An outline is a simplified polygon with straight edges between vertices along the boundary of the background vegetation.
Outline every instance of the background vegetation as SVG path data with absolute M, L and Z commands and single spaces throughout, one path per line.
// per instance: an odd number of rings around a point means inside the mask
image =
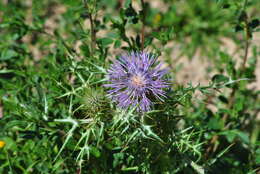
M 260 113 L 259 56 L 259 14 L 260 1 L 256 0 L 146 0 L 34 0 L 0 0 L 0 162 L 0 173 L 21 174 L 36 173 L 70 174 L 74 173 L 113 174 L 125 173 L 170 174 L 177 173 L 220 174 L 256 174 L 259 170 L 260 159 L 259 136 Z M 158 55 L 170 69 L 173 84 L 165 102 L 156 104 L 153 110 L 142 115 L 132 110 L 122 111 L 106 97 L 106 89 L 102 86 L 107 80 L 105 74 L 111 62 L 123 52 L 144 50 Z M 185 73 L 196 74 L 191 77 Z M 195 66 L 190 66 L 195 60 Z

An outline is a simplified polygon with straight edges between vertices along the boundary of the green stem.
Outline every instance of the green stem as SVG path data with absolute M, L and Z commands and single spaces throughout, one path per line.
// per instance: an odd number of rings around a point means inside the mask
M 9 167 L 10 172 L 11 171 L 12 174 L 13 172 L 11 163 L 7 150 L 5 150 L 6 156 L 8 161 Z
M 144 40 L 145 36 L 145 5 L 144 0 L 141 0 L 142 10 L 143 14 L 142 15 L 142 22 L 141 37 L 141 49 L 143 52 L 144 48 L 144 42 L 145 38 Z

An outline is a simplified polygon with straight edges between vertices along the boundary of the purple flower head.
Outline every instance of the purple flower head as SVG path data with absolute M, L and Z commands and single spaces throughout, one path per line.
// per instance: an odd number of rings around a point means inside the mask
M 145 112 L 150 110 L 152 105 L 152 99 L 157 98 L 163 101 L 162 97 L 166 97 L 165 94 L 164 88 L 168 88 L 169 84 L 165 78 L 167 71 L 161 68 L 161 64 L 158 62 L 157 58 L 147 53 L 141 52 L 139 53 L 133 53 L 126 55 L 121 56 L 120 58 L 113 63 L 108 71 L 109 84 L 106 84 L 105 87 L 111 88 L 108 92 L 109 97 L 114 101 L 117 102 L 119 107 L 124 108 L 133 107 L 137 106 L 137 110 Z

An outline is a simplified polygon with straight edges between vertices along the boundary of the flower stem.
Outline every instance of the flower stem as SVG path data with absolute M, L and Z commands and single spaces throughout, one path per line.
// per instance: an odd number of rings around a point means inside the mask
M 144 49 L 144 45 L 145 31 L 145 5 L 144 0 L 141 0 L 142 10 L 143 15 L 142 13 L 142 20 L 141 18 L 142 22 L 141 37 L 141 48 L 142 52 Z

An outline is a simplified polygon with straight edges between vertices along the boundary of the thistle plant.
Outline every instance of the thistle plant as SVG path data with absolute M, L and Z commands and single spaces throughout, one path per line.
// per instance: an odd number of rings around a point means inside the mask
M 259 43 L 257 39 L 260 24 L 259 19 L 260 11 L 256 9 L 260 4 L 260 0 L 188 0 L 184 1 L 154 0 L 110 0 L 84 0 L 74 1 L 48 0 L 44 1 L 20 0 L 0 1 L 0 84 L 0 174 L 26 174 L 30 173 L 73 174 L 118 174 L 127 173 L 150 174 L 222 174 L 224 168 L 226 174 L 258 174 L 260 161 L 260 134 L 259 127 L 260 99 L 259 82 Z M 207 65 L 188 63 L 196 58 L 195 62 L 201 63 L 201 58 L 206 59 Z M 110 64 L 109 60 L 119 53 L 125 53 Z M 189 76 L 186 71 L 190 71 L 194 76 Z M 233 43 L 231 48 L 226 42 Z M 167 69 L 163 68 L 166 61 Z M 169 79 L 174 79 L 173 85 Z M 204 71 L 197 72 L 197 68 Z
M 114 101 L 118 103 L 118 106 L 122 108 L 137 107 L 138 110 L 143 112 L 151 110 L 153 103 L 152 99 L 158 99 L 162 101 L 166 97 L 166 93 L 164 90 L 170 86 L 165 76 L 167 74 L 167 70 L 162 68 L 162 64 L 158 62 L 158 58 L 148 53 L 142 52 L 134 52 L 122 56 L 117 60 L 113 63 L 108 71 L 109 84 L 107 84 L 104 86 L 111 88 L 108 92 L 110 98 Z

